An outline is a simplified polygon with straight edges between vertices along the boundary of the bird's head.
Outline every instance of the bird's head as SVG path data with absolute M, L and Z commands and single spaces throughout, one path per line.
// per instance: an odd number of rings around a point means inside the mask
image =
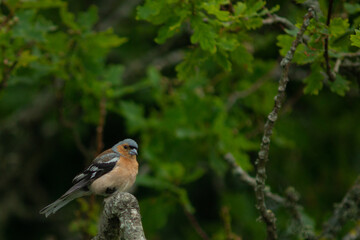
M 138 145 L 134 140 L 130 139 L 126 139 L 122 141 L 121 141 L 114 146 L 113 149 L 114 150 L 118 152 L 122 155 L 128 158 L 135 159 L 138 154 Z

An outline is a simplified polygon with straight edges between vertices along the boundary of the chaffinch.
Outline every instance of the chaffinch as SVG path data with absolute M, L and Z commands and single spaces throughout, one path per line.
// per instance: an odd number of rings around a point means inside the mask
M 121 141 L 109 149 L 103 152 L 94 159 L 92 164 L 86 169 L 75 177 L 72 181 L 74 185 L 57 200 L 40 210 L 40 214 L 45 214 L 46 217 L 54 213 L 71 201 L 77 198 L 88 195 L 95 194 L 108 196 L 117 191 L 126 191 L 134 184 L 138 170 L 138 163 L 136 157 L 138 154 L 138 145 L 133 139 L 126 139 Z

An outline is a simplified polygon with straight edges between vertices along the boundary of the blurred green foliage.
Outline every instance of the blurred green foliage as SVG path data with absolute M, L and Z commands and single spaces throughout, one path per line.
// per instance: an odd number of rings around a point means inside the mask
M 224 159 L 225 153 L 232 153 L 239 165 L 254 176 L 253 161 L 258 150 L 266 115 L 271 111 L 280 73 L 279 61 L 289 50 L 302 22 L 308 6 L 288 1 L 267 2 L 258 0 L 236 1 L 207 1 L 153 0 L 120 2 L 109 0 L 101 2 L 46 0 L 8 0 L 0 2 L 0 169 L 4 174 L 0 183 L 0 239 L 9 239 L 26 238 L 35 239 L 71 239 L 86 238 L 95 235 L 98 217 L 101 211 L 101 199 L 87 201 L 81 199 L 63 209 L 55 216 L 46 220 L 38 214 L 38 209 L 58 196 L 69 187 L 71 178 L 90 162 L 96 152 L 96 130 L 105 117 L 104 144 L 108 148 L 121 139 L 129 137 L 136 139 L 140 146 L 140 169 L 135 192 L 140 204 L 145 233 L 148 239 L 200 239 L 189 216 L 195 216 L 201 226 L 212 239 L 265 239 L 265 225 L 259 221 L 252 189 L 233 176 Z M 274 192 L 282 193 L 287 186 L 292 185 L 300 192 L 304 207 L 303 218 L 310 227 L 320 231 L 322 222 L 331 214 L 333 203 L 339 201 L 360 170 L 359 88 L 360 6 L 356 1 L 335 1 L 334 11 L 330 25 L 326 25 L 327 1 L 319 1 L 320 9 L 305 33 L 305 37 L 295 52 L 287 99 L 274 130 L 268 167 L 268 182 Z M 268 202 L 278 218 L 280 239 L 297 239 L 296 226 L 282 206 Z M 324 39 L 329 38 L 330 65 L 336 75 L 335 81 L 328 81 L 324 56 Z M 294 23 L 292 27 L 281 22 L 268 23 L 275 13 Z M 101 106 L 105 102 L 106 117 Z

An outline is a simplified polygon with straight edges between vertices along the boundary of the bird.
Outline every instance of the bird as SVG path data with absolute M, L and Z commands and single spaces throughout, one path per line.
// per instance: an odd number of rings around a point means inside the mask
M 129 190 L 134 183 L 138 172 L 138 164 L 137 160 L 138 150 L 138 145 L 133 139 L 125 139 L 114 145 L 114 146 L 98 155 L 93 161 L 92 164 L 81 173 L 74 177 L 72 181 L 73 186 L 69 189 L 58 199 L 52 203 L 40 210 L 40 214 L 44 214 L 47 217 L 52 214 L 56 213 L 59 209 L 63 207 L 71 201 L 77 198 L 93 194 L 107 196 L 109 196 L 118 190 L 123 192 Z

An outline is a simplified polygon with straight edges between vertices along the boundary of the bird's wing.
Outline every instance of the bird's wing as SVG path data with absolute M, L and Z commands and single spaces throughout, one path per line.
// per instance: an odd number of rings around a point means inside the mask
M 72 182 L 76 185 L 77 183 L 84 182 L 82 183 L 92 181 L 98 178 L 112 170 L 115 166 L 120 156 L 115 152 L 111 150 L 107 150 L 102 153 L 96 158 L 94 160 L 92 164 L 86 169 L 75 177 Z

